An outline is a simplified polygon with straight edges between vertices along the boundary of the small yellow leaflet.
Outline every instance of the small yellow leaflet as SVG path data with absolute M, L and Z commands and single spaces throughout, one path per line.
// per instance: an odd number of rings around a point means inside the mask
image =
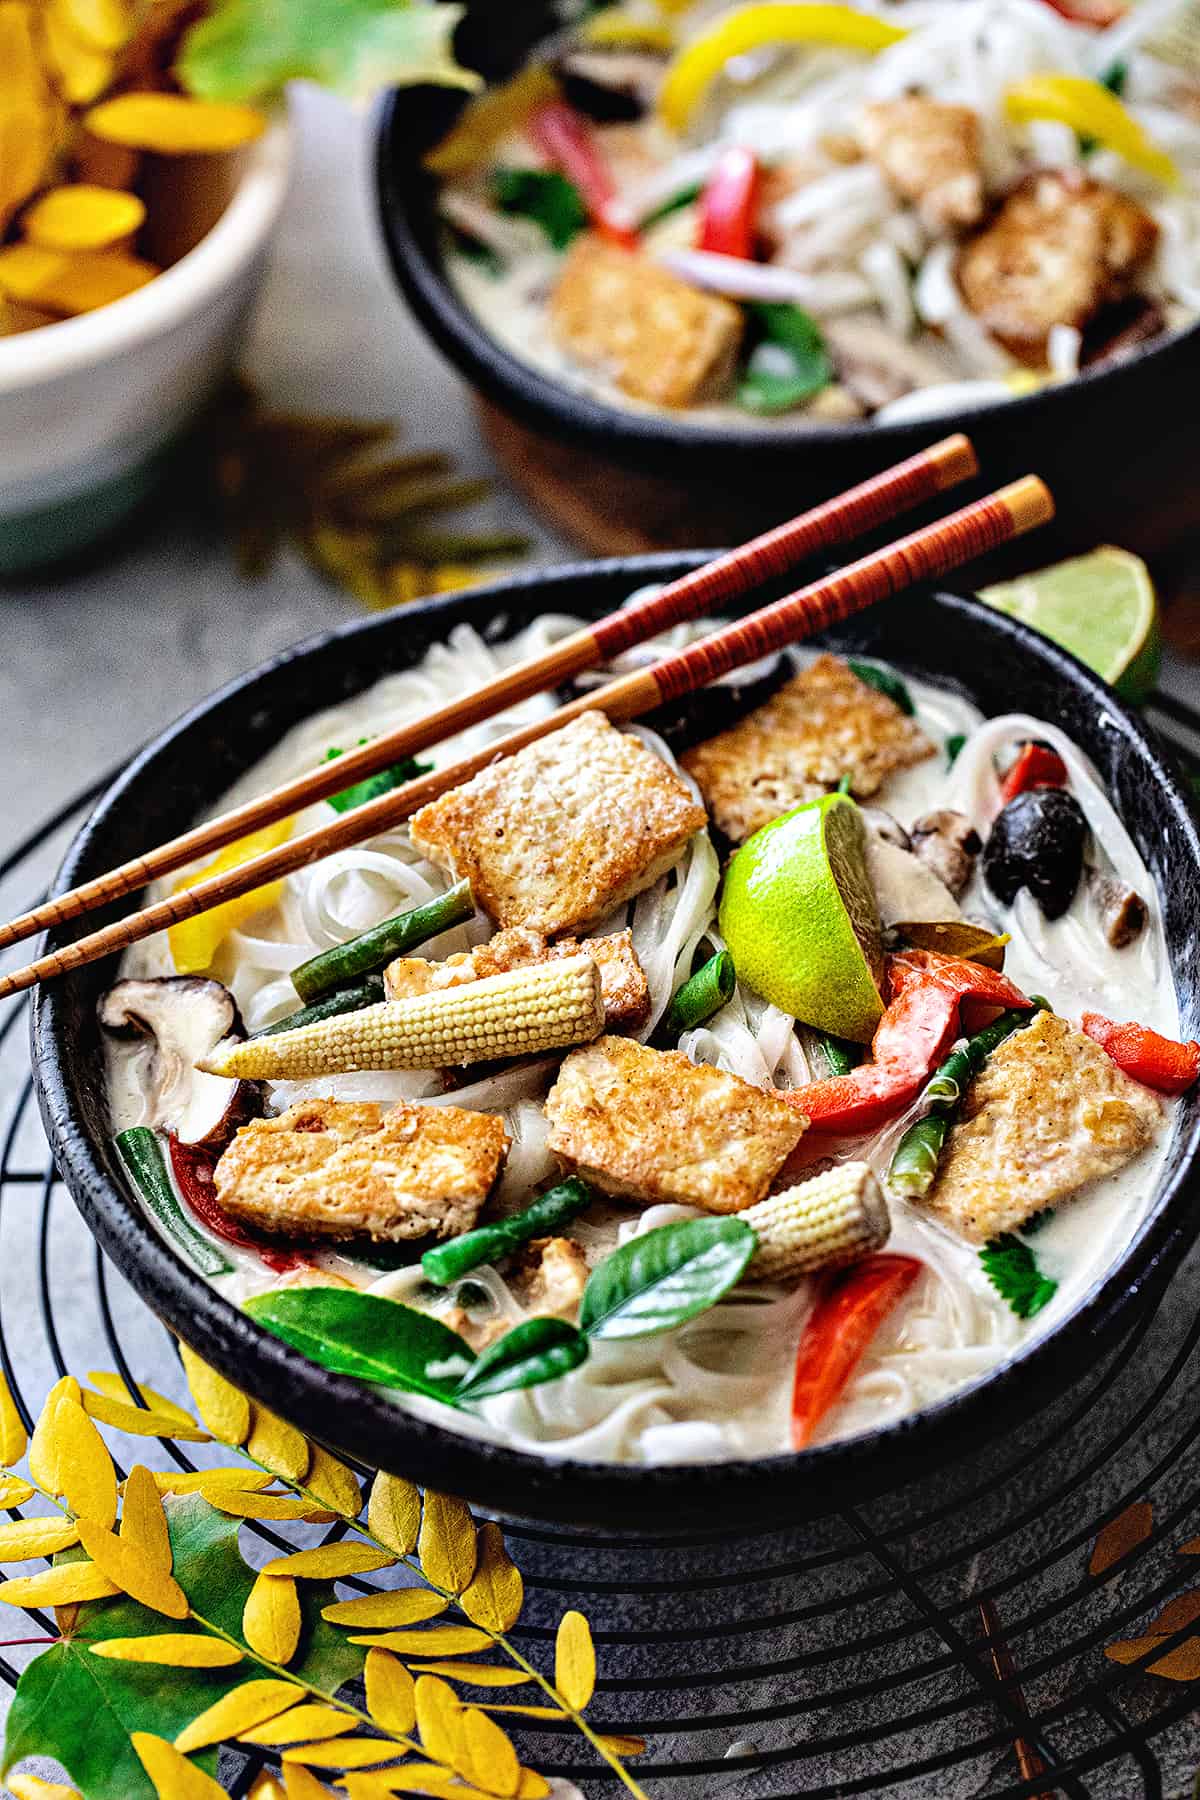
M 421 1501 L 419 1492 L 412 1483 L 386 1473 L 380 1473 L 372 1484 L 368 1508 L 368 1528 L 373 1536 L 399 1556 L 408 1556 L 416 1548 L 421 1520 Z
M 286 1575 L 294 1579 L 321 1579 L 334 1580 L 391 1566 L 394 1560 L 388 1553 L 369 1545 L 358 1543 L 335 1543 L 297 1552 L 273 1560 L 265 1565 L 263 1573 L 270 1576 Z
M 571 1610 L 564 1614 L 558 1629 L 556 1640 L 555 1684 L 566 1703 L 577 1711 L 582 1711 L 589 1703 L 594 1693 L 596 1673 L 595 1653 L 588 1621 L 579 1611 Z
M 403 1736 L 412 1732 L 416 1722 L 415 1684 L 412 1676 L 400 1661 L 381 1649 L 373 1648 L 368 1651 L 365 1666 L 365 1682 L 367 1710 L 382 1729 Z
M 418 1552 L 423 1573 L 432 1585 L 457 1595 L 468 1587 L 476 1571 L 477 1553 L 475 1522 L 466 1504 L 455 1497 L 426 1490 L 423 1516 L 418 1542 Z
M 301 1628 L 301 1614 L 296 1583 L 288 1578 L 259 1574 L 245 1605 L 242 1628 L 246 1642 L 257 1654 L 278 1665 L 285 1666 L 296 1652 Z
M 160 1800 L 227 1800 L 224 1789 L 187 1759 L 166 1739 L 144 1732 L 131 1732 L 130 1741 Z
M 103 1658 L 145 1664 L 159 1664 L 172 1667 L 201 1669 L 232 1667 L 242 1661 L 242 1651 L 220 1639 L 197 1633 L 164 1633 L 155 1635 L 109 1639 L 89 1646 L 90 1653 Z
M 474 1575 L 462 1594 L 460 1603 L 463 1611 L 476 1624 L 497 1633 L 507 1633 L 519 1618 L 524 1598 L 523 1581 L 519 1571 L 508 1556 L 500 1527 L 491 1521 L 481 1525 L 478 1536 L 478 1559 Z
M 229 1739 L 280 1714 L 304 1697 L 304 1690 L 293 1683 L 275 1679 L 262 1679 L 248 1682 L 236 1688 L 192 1721 L 175 1739 L 175 1747 L 185 1754 Z

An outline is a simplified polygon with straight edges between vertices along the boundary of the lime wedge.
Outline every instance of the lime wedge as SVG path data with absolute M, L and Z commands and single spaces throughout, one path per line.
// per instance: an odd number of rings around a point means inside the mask
M 735 853 L 727 867 L 719 924 L 740 977 L 770 1002 L 809 1025 L 841 1038 L 869 1043 L 882 1012 L 883 963 L 880 920 L 865 861 L 866 834 L 861 812 L 848 796 L 834 794 L 796 808 L 758 831 Z
M 1146 699 L 1156 680 L 1162 655 L 1157 600 L 1149 570 L 1134 553 L 1104 545 L 1089 554 L 1065 561 L 1016 580 L 981 589 L 979 597 L 999 610 L 1034 627 L 1078 657 L 1134 704 Z

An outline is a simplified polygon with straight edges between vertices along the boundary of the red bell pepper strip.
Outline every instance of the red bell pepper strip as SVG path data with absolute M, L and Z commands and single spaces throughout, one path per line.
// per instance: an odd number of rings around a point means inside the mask
M 1068 772 L 1065 762 L 1053 749 L 1035 742 L 1026 742 L 1003 779 L 1000 792 L 1001 810 L 1021 793 L 1038 788 L 1068 786 Z
M 633 215 L 618 197 L 613 176 L 586 121 L 562 101 L 551 101 L 538 108 L 527 121 L 526 132 L 548 161 L 576 186 L 596 231 L 629 249 L 637 246 L 637 235 Z
M 798 1350 L 793 1387 L 791 1429 L 793 1447 L 798 1450 L 808 1446 L 821 1419 L 837 1404 L 881 1324 L 914 1283 L 925 1265 L 909 1256 L 886 1253 L 873 1256 L 830 1278 L 805 1324 Z
M 1162 1093 L 1179 1094 L 1190 1088 L 1200 1077 L 1200 1043 L 1194 1040 L 1183 1043 L 1167 1038 L 1137 1023 L 1116 1023 L 1098 1014 L 1089 1012 L 1083 1015 L 1082 1026 L 1085 1033 L 1101 1046 L 1118 1067 L 1140 1083 Z
M 760 169 L 754 151 L 734 145 L 723 152 L 717 161 L 702 192 L 699 204 L 699 222 L 696 246 L 699 250 L 750 261 L 754 258 L 756 217 L 760 188 Z
M 1063 17 L 1074 23 L 1088 25 L 1098 30 L 1106 28 L 1125 16 L 1128 6 L 1119 0 L 1045 0 L 1046 4 Z
M 186 1204 L 215 1236 L 228 1243 L 251 1252 L 278 1274 L 311 1265 L 310 1259 L 297 1251 L 280 1249 L 264 1241 L 229 1216 L 215 1198 L 213 1175 L 216 1157 L 202 1146 L 184 1143 L 172 1136 L 168 1140 L 172 1174 Z
M 879 1024 L 872 1045 L 873 1059 L 846 1074 L 790 1091 L 784 1097 L 821 1132 L 849 1135 L 865 1132 L 885 1123 L 911 1103 L 959 1033 L 961 1005 L 968 1000 L 1003 1008 L 1028 1008 L 1032 1004 L 1005 975 L 979 964 L 927 951 L 906 951 L 888 958 L 890 990 L 893 997 Z

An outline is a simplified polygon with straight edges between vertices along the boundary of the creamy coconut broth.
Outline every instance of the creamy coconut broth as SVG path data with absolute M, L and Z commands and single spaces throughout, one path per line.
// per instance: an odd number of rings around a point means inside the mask
M 1147 872 L 1085 758 L 1054 724 L 1017 713 L 986 721 L 959 696 L 906 677 L 916 721 L 935 753 L 895 773 L 864 804 L 867 865 L 884 929 L 964 917 L 1008 935 L 1003 976 L 1076 1028 L 1085 1011 L 1133 1021 L 1175 1040 L 1179 1025 L 1157 900 Z M 796 1348 L 817 1300 L 841 1277 L 820 1273 L 741 1281 L 690 1321 L 655 1335 L 593 1343 L 587 1360 L 560 1378 L 454 1407 L 420 1393 L 394 1391 L 395 1402 L 454 1429 L 553 1455 L 648 1463 L 754 1457 L 787 1450 Z M 977 1245 L 889 1182 L 889 1164 L 906 1129 L 929 1109 L 920 1094 L 864 1134 L 823 1133 L 816 1162 L 771 1177 L 776 1190 L 833 1164 L 867 1162 L 882 1185 L 892 1226 L 884 1255 L 917 1258 L 922 1269 L 870 1338 L 842 1394 L 814 1424 L 805 1441 L 837 1439 L 888 1423 L 977 1379 L 1065 1316 L 1126 1245 L 1152 1195 L 1171 1132 L 1172 1099 L 1165 1096 L 1147 1144 L 1119 1169 L 1062 1198 L 1027 1239 L 1040 1275 L 1058 1286 L 1034 1316 L 1022 1320 L 987 1278 Z M 1145 925 L 1124 948 L 1110 946 L 1095 882 L 1083 879 L 1063 916 L 1048 920 L 1026 887 L 1006 907 L 987 884 L 979 855 L 956 905 L 926 863 L 878 836 L 942 808 L 965 814 L 985 837 L 998 808 L 1000 775 L 1031 740 L 1063 759 L 1068 789 L 1087 821 L 1087 860 L 1144 901 Z M 400 830 L 287 878 L 277 901 L 227 934 L 206 974 L 229 986 L 248 1034 L 262 1032 L 298 1007 L 289 971 L 383 920 L 446 891 L 450 879 Z M 561 1178 L 564 1162 L 548 1148 L 544 1106 L 569 1050 L 458 1071 L 378 1069 L 264 1081 L 259 1092 L 268 1117 L 300 1102 L 401 1100 L 501 1117 L 511 1142 L 482 1220 L 516 1214 Z M 415 717 L 567 633 L 578 621 L 550 615 L 506 641 L 488 642 L 463 625 L 412 670 L 386 677 L 360 697 L 306 720 L 222 799 L 222 810 L 311 767 L 326 755 Z M 359 1259 L 353 1247 L 306 1239 L 300 1269 L 272 1271 L 254 1250 L 219 1244 L 231 1268 L 211 1279 L 236 1304 L 268 1291 L 334 1280 L 451 1321 L 479 1346 L 530 1316 L 531 1290 L 517 1258 L 481 1264 L 444 1290 L 429 1285 L 420 1263 L 427 1239 L 402 1248 L 412 1262 L 383 1272 Z M 661 1046 L 663 1015 L 690 972 L 724 947 L 716 916 L 728 842 L 701 828 L 667 873 L 579 937 L 599 937 L 628 928 L 649 990 L 650 1014 L 628 1037 Z M 730 1001 L 677 1040 L 689 1062 L 727 1072 L 760 1093 L 799 1090 L 829 1075 L 820 1037 L 740 980 Z M 711 1214 L 696 1207 L 601 1194 L 562 1231 L 594 1268 L 633 1236 Z M 109 1036 L 110 1097 L 114 1132 L 162 1122 L 149 1064 L 153 1043 Z M 481 912 L 409 953 L 438 963 L 490 940 L 493 926 Z M 551 707 L 541 696 L 440 747 L 429 759 L 441 764 Z M 138 980 L 177 973 L 165 937 L 129 951 L 121 974 Z M 639 727 L 635 735 L 699 798 L 700 790 L 663 739 Z M 635 655 L 656 655 L 692 635 L 685 627 Z M 298 830 L 330 816 L 324 803 L 299 817 Z M 804 651 L 792 653 L 793 672 L 813 664 Z M 647 1155 L 653 1157 L 654 1118 L 646 1115 Z M 951 768 L 946 744 L 964 740 Z
M 510 85 L 469 106 L 462 123 L 433 155 L 451 284 L 503 347 L 567 385 L 636 412 L 667 410 L 681 423 L 832 424 L 870 417 L 889 423 L 995 402 L 1121 358 L 1193 321 L 1200 303 L 1200 68 L 1172 24 L 1178 0 L 1115 4 L 1103 29 L 1067 18 L 1046 0 L 929 0 L 817 8 L 698 3 L 660 10 L 648 0 L 632 0 L 561 32 Z

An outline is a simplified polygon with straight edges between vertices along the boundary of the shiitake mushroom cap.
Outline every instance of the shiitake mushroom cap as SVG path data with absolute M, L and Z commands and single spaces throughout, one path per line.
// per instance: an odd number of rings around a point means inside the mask
M 1048 920 L 1057 919 L 1069 909 L 1081 879 L 1088 826 L 1079 804 L 1065 788 L 1034 788 L 1018 794 L 995 819 L 983 851 L 983 873 L 988 886 L 1001 902 L 1011 906 L 1020 888 L 1027 888 Z

